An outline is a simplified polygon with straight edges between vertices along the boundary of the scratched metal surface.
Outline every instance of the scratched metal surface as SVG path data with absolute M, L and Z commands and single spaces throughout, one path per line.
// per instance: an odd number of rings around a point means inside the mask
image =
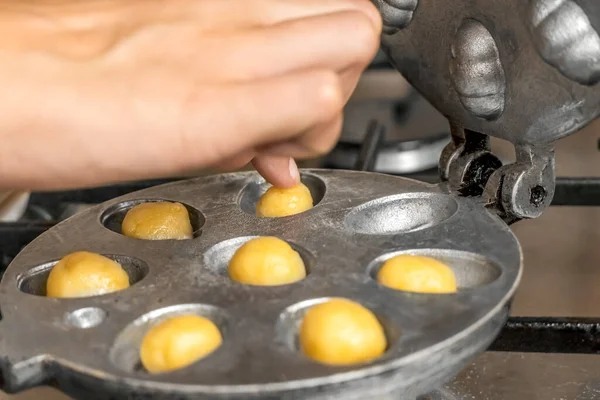
M 256 173 L 238 173 L 200 178 L 136 192 L 83 212 L 43 234 L 24 250 L 9 267 L 0 285 L 3 319 L 0 323 L 0 351 L 6 389 L 20 390 L 52 377 L 65 392 L 87 398 L 197 398 L 293 398 L 304 399 L 413 398 L 452 378 L 476 354 L 484 350 L 501 327 L 521 272 L 520 248 L 509 228 L 474 200 L 447 195 L 442 187 L 386 175 L 326 170 L 306 170 L 302 176 L 318 204 L 309 212 L 277 220 L 254 216 L 254 204 L 266 186 Z M 348 297 L 363 303 L 381 317 L 391 345 L 385 356 L 370 365 L 347 368 L 324 367 L 301 356 L 294 347 L 294 335 L 303 307 L 326 297 Z M 225 344 L 209 357 L 188 368 L 168 374 L 152 376 L 137 368 L 139 343 L 147 329 L 167 315 L 194 312 L 212 318 L 224 330 Z M 135 284 L 125 291 L 86 299 L 50 299 L 40 295 L 52 262 L 75 250 L 87 250 L 114 256 L 125 266 Z M 276 235 L 294 244 L 310 268 L 310 275 L 302 281 L 285 287 L 263 288 L 237 284 L 226 277 L 226 264 L 231 254 L 248 238 L 258 235 Z M 461 290 L 455 295 L 415 295 L 380 288 L 370 275 L 388 256 L 404 251 L 432 255 L 454 268 Z M 138 201 L 157 199 L 180 201 L 190 208 L 198 237 L 187 241 L 148 242 L 124 237 L 118 231 L 123 212 Z M 98 308 L 107 316 L 95 327 L 82 330 L 77 324 L 96 322 Z

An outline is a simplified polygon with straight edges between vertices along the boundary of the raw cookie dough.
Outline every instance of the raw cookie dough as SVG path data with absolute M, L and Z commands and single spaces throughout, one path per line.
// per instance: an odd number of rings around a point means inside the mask
M 457 285 L 456 278 L 453 271 L 448 266 L 430 257 L 411 255 L 398 255 L 387 260 L 380 269 L 377 275 L 377 279 L 380 284 L 393 289 L 411 292 L 421 293 L 440 294 L 455 293 L 457 290 Z
M 193 230 L 188 211 L 182 204 L 174 202 L 147 202 L 136 205 L 128 211 L 122 223 L 122 233 L 126 236 L 139 239 L 152 240 L 178 240 L 191 239 L 193 236 Z
M 313 207 L 313 200 L 310 190 L 304 184 L 300 184 L 292 188 L 285 189 L 273 187 L 269 188 L 260 198 L 256 206 L 256 215 L 264 217 L 283 217 L 301 213 L 310 209 Z
M 383 328 L 374 314 L 369 310 L 357 303 L 344 299 L 333 299 L 312 307 L 308 310 L 301 324 L 299 337 L 301 348 L 304 354 L 316 361 L 331 365 L 350 365 L 372 361 L 382 355 L 387 347 L 387 339 Z
M 130 286 L 129 277 L 120 264 L 115 261 L 101 255 L 93 253 L 80 251 L 70 254 L 61 259 L 51 270 L 46 285 L 46 293 L 47 297 L 69 298 L 86 297 L 105 294 L 125 289 Z
M 148 372 L 153 374 L 171 371 L 188 366 L 216 350 L 222 343 L 222 334 L 216 325 L 208 319 L 197 315 L 184 315 L 170 318 L 160 323 L 149 330 L 143 339 L 140 349 L 140 357 L 142 364 Z
M 230 261 L 228 268 L 229 275 L 232 280 L 247 284 L 261 286 L 272 286 L 288 284 L 301 280 L 306 277 L 306 268 L 301 257 L 288 243 L 275 237 L 258 237 L 248 241 L 237 250 Z

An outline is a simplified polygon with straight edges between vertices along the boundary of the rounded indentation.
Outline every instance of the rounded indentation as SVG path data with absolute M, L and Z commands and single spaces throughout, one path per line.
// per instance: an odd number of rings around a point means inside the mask
M 451 80 L 462 104 L 469 112 L 478 117 L 489 120 L 494 120 L 500 117 L 504 110 L 505 102 L 506 78 L 496 43 L 490 32 L 478 21 L 471 19 L 466 19 L 458 30 L 450 48 L 450 61 L 449 65 Z
M 413 15 L 418 5 L 418 0 L 373 0 L 373 2 L 377 7 L 381 13 L 383 24 L 383 31 L 387 34 L 392 34 L 397 32 L 402 29 L 406 28 L 411 22 L 413 18 Z
M 247 236 L 227 240 L 219 243 L 210 248 L 204 255 L 204 264 L 208 269 L 217 274 L 225 277 L 229 277 L 228 270 L 228 266 L 231 259 L 237 250 L 248 241 L 260 237 L 258 236 Z M 303 260 L 307 275 L 309 275 L 316 259 L 314 257 L 309 251 L 294 243 L 287 242 L 300 256 Z
M 584 85 L 593 85 L 600 81 L 600 35 L 594 28 L 585 12 L 574 0 L 533 0 L 530 7 L 529 23 L 533 41 L 538 52 L 542 58 L 568 78 Z
M 122 234 L 122 223 L 128 211 L 132 208 L 142 203 L 161 202 L 174 202 L 174 201 L 155 199 L 141 199 L 122 202 L 114 205 L 105 210 L 100 219 L 101 223 L 108 229 L 117 233 Z M 187 209 L 189 216 L 194 238 L 199 237 L 206 220 L 202 212 L 191 206 L 180 202 Z
M 104 321 L 107 316 L 107 312 L 101 308 L 95 307 L 88 307 L 75 310 L 66 314 L 64 318 L 65 323 L 70 326 L 81 329 L 87 329 L 95 327 L 99 325 Z
M 61 260 L 56 260 L 37 266 L 22 274 L 17 279 L 17 287 L 23 292 L 34 295 L 42 296 L 46 296 L 46 285 L 51 269 Z M 117 262 L 121 265 L 129 277 L 130 287 L 142 280 L 147 274 L 149 270 L 148 265 L 143 261 L 132 257 L 120 255 L 102 255 Z
M 362 234 L 375 235 L 392 235 L 425 229 L 440 224 L 454 215 L 458 209 L 458 204 L 450 196 L 434 193 L 411 193 L 385 197 L 370 201 L 355 208 L 345 217 L 344 226 L 351 231 Z
M 323 297 L 303 301 L 295 304 L 289 307 L 283 311 L 278 319 L 275 327 L 276 333 L 276 339 L 278 343 L 284 346 L 291 351 L 301 353 L 299 337 L 299 330 L 305 315 L 310 308 L 319 304 L 335 299 L 331 297 Z M 400 337 L 400 328 L 393 325 L 390 320 L 376 311 L 366 307 L 373 312 L 384 330 L 387 342 L 387 349 L 391 348 L 397 342 Z
M 179 304 L 155 310 L 145 314 L 133 321 L 122 331 L 118 335 L 110 351 L 109 357 L 114 364 L 123 371 L 130 372 L 143 372 L 145 371 L 141 363 L 140 356 L 140 349 L 142 341 L 146 334 L 151 328 L 172 317 L 187 315 L 197 315 L 211 320 L 217 327 L 220 331 L 225 344 L 229 326 L 229 318 L 225 311 L 215 306 L 204 304 Z
M 239 207 L 245 212 L 256 216 L 256 205 L 260 198 L 267 190 L 270 186 L 263 178 L 249 183 L 243 188 L 239 198 Z M 324 196 L 326 191 L 326 185 L 321 179 L 313 175 L 301 173 L 301 181 L 310 191 L 313 201 L 313 207 L 317 206 Z
M 370 263 L 367 268 L 367 272 L 373 280 L 377 280 L 377 274 L 382 266 L 388 259 L 401 254 L 406 254 L 424 256 L 432 258 L 448 266 L 454 272 L 459 290 L 471 288 L 489 284 L 499 278 L 501 274 L 501 270 L 499 266 L 491 262 L 484 257 L 475 253 L 444 249 L 420 249 L 418 250 L 404 251 L 388 253 L 377 258 Z

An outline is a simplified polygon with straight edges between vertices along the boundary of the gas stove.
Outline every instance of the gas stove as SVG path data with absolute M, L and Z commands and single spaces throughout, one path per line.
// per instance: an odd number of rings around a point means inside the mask
M 597 286 L 600 282 L 600 270 L 596 267 L 600 259 L 600 250 L 597 245 L 600 238 L 600 178 L 591 175 L 600 167 L 600 155 L 592 145 L 597 141 L 600 124 L 594 124 L 580 134 L 560 142 L 557 149 L 558 171 L 557 188 L 553 204 L 540 219 L 514 224 L 513 228 L 523 247 L 525 263 L 524 277 L 513 303 L 511 317 L 498 338 L 486 353 L 480 356 L 445 387 L 423 398 L 423 400 L 559 400 L 587 400 L 600 399 L 600 305 Z M 33 193 L 27 214 L 19 222 L 0 225 L 0 250 L 4 268 L 21 248 L 67 215 L 111 198 L 166 182 L 158 180 L 130 183 L 83 190 L 49 193 Z M 376 143 L 378 134 L 371 132 L 363 146 L 362 157 L 355 169 L 369 169 L 378 153 Z M 0 395 L 4 399 L 23 400 L 43 397 L 66 399 L 63 395 L 45 387 L 14 396 Z M 439 179 L 435 173 L 425 172 L 417 176 L 420 180 L 434 182 Z

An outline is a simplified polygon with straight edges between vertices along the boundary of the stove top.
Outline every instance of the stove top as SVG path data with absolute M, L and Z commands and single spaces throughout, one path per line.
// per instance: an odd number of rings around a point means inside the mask
M 557 171 L 559 176 L 570 176 L 558 180 L 554 205 L 539 219 L 517 223 L 513 228 L 523 247 L 525 262 L 525 269 L 523 279 L 513 303 L 512 317 L 501 335 L 489 351 L 482 355 L 453 381 L 438 392 L 425 396 L 424 400 L 600 400 L 600 290 L 600 217 L 600 178 L 593 177 L 600 171 L 600 154 L 596 145 L 600 128 L 600 123 L 594 123 L 582 132 L 557 143 Z M 131 191 L 154 185 L 163 181 L 149 181 L 79 191 L 41 194 L 34 192 L 26 218 L 17 223 L 0 224 L 0 250 L 4 265 L 26 244 L 67 213 L 83 204 L 97 203 Z M 43 398 L 57 400 L 67 398 L 52 389 L 40 388 L 15 396 L 0 395 L 1 400 L 29 400 Z M 431 181 L 436 179 L 435 173 L 425 173 L 416 178 Z M 510 147 L 498 142 L 500 152 L 506 150 L 505 157 L 511 157 Z

